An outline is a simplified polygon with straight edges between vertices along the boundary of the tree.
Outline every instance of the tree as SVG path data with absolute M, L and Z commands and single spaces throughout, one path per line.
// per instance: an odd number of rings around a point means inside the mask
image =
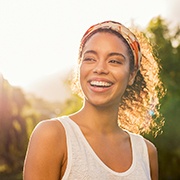
M 150 41 L 153 45 L 155 50 L 154 53 L 158 56 L 161 61 L 162 67 L 161 76 L 164 81 L 169 93 L 174 93 L 178 96 L 180 96 L 180 27 L 178 26 L 172 29 L 171 31 L 168 27 L 170 26 L 165 20 L 160 17 L 156 17 L 158 18 L 153 18 L 150 22 L 146 32 L 147 36 L 149 36 Z
M 48 119 L 57 115 L 60 111 L 61 103 L 51 103 L 39 98 L 29 94 L 25 94 L 20 88 L 11 86 L 8 81 L 4 79 L 2 75 L 0 75 L 0 143 L 0 180 L 4 176 L 8 176 L 8 179 L 12 179 L 9 176 L 10 174 L 22 172 L 23 164 L 28 143 L 30 135 L 31 135 L 32 131 L 38 122 L 42 120 Z M 15 179 L 15 177 L 12 178 Z
M 24 121 L 21 113 L 24 107 L 28 104 L 25 98 L 23 93 L 20 88 L 12 88 L 8 82 L 1 75 L 0 78 L 0 126 L 1 130 L 0 137 L 0 150 L 1 164 L 4 164 L 5 168 L 6 171 L 10 172 L 13 170 L 17 170 L 22 164 L 22 160 L 25 150 L 25 145 L 28 139 L 26 131 L 26 122 Z
M 160 179 L 166 180 L 167 179 L 180 179 L 179 163 L 180 165 L 180 135 L 179 131 L 180 127 L 180 120 L 179 122 L 180 113 L 179 109 L 180 105 L 180 28 L 176 27 L 171 30 L 169 24 L 165 20 L 160 17 L 156 17 L 151 20 L 149 24 L 145 33 L 149 38 L 155 50 L 154 52 L 160 60 L 162 68 L 161 73 L 161 77 L 167 90 L 167 94 L 164 99 L 163 97 L 161 111 L 165 118 L 165 125 L 163 128 L 163 133 L 156 138 L 155 139 L 151 138 L 156 145 L 159 152 L 160 174 Z

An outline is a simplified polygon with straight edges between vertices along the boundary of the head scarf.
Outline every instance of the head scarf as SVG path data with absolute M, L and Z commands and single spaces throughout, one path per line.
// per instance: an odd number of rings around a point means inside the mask
M 117 32 L 122 35 L 125 40 L 126 40 L 130 47 L 133 53 L 134 57 L 134 65 L 137 70 L 139 69 L 140 65 L 141 58 L 142 56 L 139 43 L 136 37 L 130 30 L 120 23 L 112 21 L 104 21 L 104 22 L 96 24 L 92 26 L 87 30 L 82 38 L 80 48 L 80 50 L 81 52 L 84 45 L 84 44 L 89 36 L 95 31 L 99 29 L 111 29 Z

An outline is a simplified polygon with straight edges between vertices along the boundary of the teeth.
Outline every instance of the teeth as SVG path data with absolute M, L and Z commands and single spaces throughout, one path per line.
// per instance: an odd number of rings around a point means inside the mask
M 93 86 L 104 87 L 108 87 L 112 85 L 112 83 L 100 81 L 92 81 L 89 83 Z

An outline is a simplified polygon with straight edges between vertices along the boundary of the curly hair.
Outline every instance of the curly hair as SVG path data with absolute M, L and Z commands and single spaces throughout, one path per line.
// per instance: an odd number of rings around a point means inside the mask
M 161 68 L 159 64 L 158 60 L 153 54 L 152 47 L 143 33 L 136 31 L 135 33 L 141 47 L 142 57 L 140 68 L 136 75 L 134 83 L 130 86 L 128 85 L 120 103 L 119 107 L 118 118 L 118 122 L 120 127 L 134 133 L 141 134 L 152 132 L 156 136 L 161 129 L 164 123 L 163 117 L 159 111 L 160 107 L 160 100 L 164 95 L 165 93 L 162 81 L 161 82 L 159 74 Z M 127 42 L 119 33 L 110 29 L 99 29 L 93 32 L 86 40 L 84 44 L 97 32 L 107 32 L 112 33 L 119 37 L 125 44 L 127 46 L 130 60 L 130 71 L 134 70 L 134 59 L 132 51 Z M 78 67 L 75 71 L 72 83 L 72 88 L 73 92 L 77 94 L 82 98 L 83 98 L 82 90 L 81 90 L 79 82 L 79 72 Z M 78 64 L 82 63 L 81 62 L 82 51 L 84 46 L 79 49 L 79 55 Z

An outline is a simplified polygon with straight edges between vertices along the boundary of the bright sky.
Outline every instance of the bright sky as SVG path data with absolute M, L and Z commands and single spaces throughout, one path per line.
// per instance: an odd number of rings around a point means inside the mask
M 81 37 L 87 28 L 93 24 L 99 22 L 106 20 L 113 20 L 118 21 L 129 27 L 132 22 L 136 25 L 145 28 L 151 19 L 160 15 L 165 18 L 172 21 L 177 22 L 180 15 L 179 9 L 180 7 L 180 0 L 106 0 L 26 0 L 0 0 L 0 73 L 13 85 L 24 87 L 41 77 L 46 75 L 60 71 L 67 71 L 75 65 L 78 53 L 78 48 Z

